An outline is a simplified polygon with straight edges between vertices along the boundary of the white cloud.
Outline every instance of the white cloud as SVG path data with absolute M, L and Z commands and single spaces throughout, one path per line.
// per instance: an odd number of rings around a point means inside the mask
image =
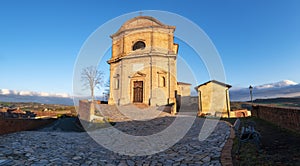
M 21 91 L 20 90 L 19 95 L 24 96 L 32 96 L 34 94 L 32 92 L 28 91 Z
M 40 96 L 44 96 L 45 97 L 50 96 L 50 94 L 45 92 L 40 92 Z
M 25 91 L 18 91 L 6 89 L 0 89 L 0 94 L 5 95 L 12 95 L 29 96 L 33 96 L 50 97 L 57 97 L 70 98 L 71 96 L 69 94 L 65 93 L 55 93 L 41 92 Z
M 57 94 L 53 94 L 57 97 L 62 97 L 66 98 L 71 97 L 69 94 L 65 93 L 55 93 Z
M 292 85 L 296 85 L 297 83 L 293 81 L 289 80 L 284 80 L 279 82 L 266 84 L 263 85 L 255 86 L 255 88 L 260 89 L 273 88 L 277 88 L 284 87 Z
M 7 89 L 1 89 L 0 92 L 0 94 L 7 95 L 7 94 L 11 94 L 11 91 Z

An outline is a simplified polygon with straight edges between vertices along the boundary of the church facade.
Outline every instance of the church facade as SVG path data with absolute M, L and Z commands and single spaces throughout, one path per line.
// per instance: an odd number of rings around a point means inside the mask
M 107 61 L 110 66 L 110 94 L 108 102 L 110 104 L 123 105 L 133 103 L 141 103 L 153 106 L 172 104 L 176 104 L 177 88 L 177 79 L 176 62 L 178 50 L 178 45 L 174 43 L 174 36 L 175 26 L 165 25 L 153 17 L 145 16 L 139 16 L 126 21 L 116 33 L 111 35 L 112 41 L 112 57 Z

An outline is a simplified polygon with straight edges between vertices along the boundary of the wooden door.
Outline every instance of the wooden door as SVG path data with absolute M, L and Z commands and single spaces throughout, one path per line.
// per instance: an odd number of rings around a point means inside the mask
M 133 102 L 137 102 L 142 103 L 143 101 L 143 81 L 134 81 L 133 94 Z

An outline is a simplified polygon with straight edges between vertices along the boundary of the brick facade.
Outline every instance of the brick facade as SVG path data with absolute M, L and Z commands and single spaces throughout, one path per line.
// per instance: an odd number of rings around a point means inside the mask
M 1 125 L 0 135 L 10 133 L 27 130 L 30 130 L 40 128 L 51 123 L 55 121 L 57 119 L 0 119 L 0 127 Z
M 284 107 L 278 107 L 263 105 L 254 105 L 252 110 L 251 112 L 252 116 L 254 116 L 265 120 L 275 124 L 281 127 L 292 130 L 298 132 L 300 132 L 300 108 Z

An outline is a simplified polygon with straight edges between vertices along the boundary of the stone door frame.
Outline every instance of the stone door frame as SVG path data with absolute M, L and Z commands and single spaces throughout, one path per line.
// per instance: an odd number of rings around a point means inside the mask
M 133 103 L 143 103 L 144 101 L 144 81 L 139 81 L 135 80 L 137 81 L 133 81 Z M 142 87 L 137 87 L 134 85 L 140 86 Z M 139 84 L 141 85 L 136 85 Z
M 142 72 L 137 72 L 137 73 L 132 76 L 134 77 L 131 77 L 130 82 L 130 103 L 138 103 L 140 102 L 138 102 L 134 102 L 134 82 L 137 81 L 142 81 L 143 83 L 143 87 L 142 91 L 143 93 L 142 102 L 141 101 L 140 103 L 145 103 L 146 102 L 145 98 L 146 100 L 146 89 L 147 85 L 145 77 L 146 77 L 146 74 L 140 73 Z

